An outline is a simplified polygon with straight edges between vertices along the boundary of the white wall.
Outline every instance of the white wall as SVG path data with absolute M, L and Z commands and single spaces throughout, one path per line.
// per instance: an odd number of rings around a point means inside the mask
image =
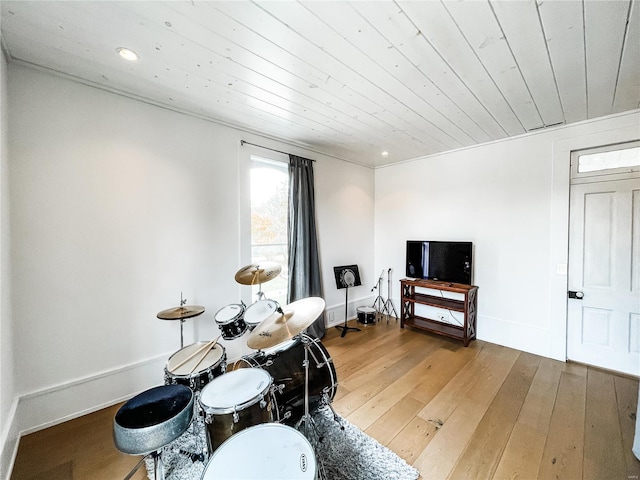
M 640 136 L 639 112 L 634 112 L 433 156 L 376 170 L 375 245 L 377 268 L 393 267 L 396 281 L 404 276 L 405 240 L 464 240 L 474 242 L 474 284 L 479 286 L 478 322 L 477 335 L 481 339 L 561 360 L 566 359 L 566 275 L 557 275 L 557 264 L 567 264 L 567 241 L 570 150 L 636 139 Z M 394 302 L 399 305 L 400 288 L 397 282 L 394 288 Z
M 10 249 L 9 175 L 8 168 L 9 159 L 8 150 L 7 79 L 7 64 L 4 51 L 0 51 L 0 478 L 6 478 L 13 458 L 18 434 L 17 425 L 14 420 L 17 403 L 13 357 L 13 327 L 11 307 L 11 272 Z
M 185 344 L 217 337 L 214 315 L 222 306 L 239 301 L 245 288 L 235 283 L 234 274 L 241 266 L 241 219 L 240 178 L 241 138 L 288 151 L 288 146 L 96 89 L 12 63 L 9 68 L 11 196 L 13 248 L 14 361 L 22 374 L 17 376 L 20 428 L 26 432 L 111 404 L 161 382 L 167 358 L 180 347 L 179 323 L 155 318 L 158 311 L 179 305 L 181 291 L 189 303 L 205 306 L 205 314 L 185 322 Z M 373 171 L 317 154 L 291 151 L 316 159 L 317 214 L 327 307 L 337 308 L 342 297 L 332 290 L 331 262 L 344 261 L 373 265 L 373 245 L 356 237 L 361 234 L 371 237 L 373 230 Z M 223 343 L 230 358 L 243 352 L 241 339 Z M 342 235 L 334 233 L 334 225 L 342 228 Z

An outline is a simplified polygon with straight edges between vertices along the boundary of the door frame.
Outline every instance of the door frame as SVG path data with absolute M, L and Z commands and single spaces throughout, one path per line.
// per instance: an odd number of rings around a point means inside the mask
M 570 160 L 572 151 L 599 147 L 605 145 L 623 143 L 639 139 L 638 128 L 640 114 L 636 112 L 632 114 L 620 114 L 607 117 L 609 122 L 616 120 L 614 124 L 608 124 L 609 130 L 560 139 L 552 141 L 551 190 L 551 206 L 549 218 L 550 224 L 548 278 L 549 292 L 548 357 L 562 361 L 567 361 L 567 339 L 568 277 L 567 272 L 569 240 Z

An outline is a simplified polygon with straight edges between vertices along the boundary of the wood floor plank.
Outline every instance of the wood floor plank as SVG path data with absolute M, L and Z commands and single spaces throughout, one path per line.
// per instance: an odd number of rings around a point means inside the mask
M 428 374 L 430 370 L 442 355 L 446 355 L 446 351 L 437 350 L 431 354 L 427 354 L 426 358 L 364 404 L 349 415 L 347 418 L 362 429 L 366 429 L 376 420 L 412 391 L 415 387 L 421 383 L 430 381 Z
M 590 373 L 595 369 L 584 365 L 541 359 L 505 447 L 503 417 L 513 418 L 514 406 L 505 400 L 510 396 L 521 397 L 517 387 L 530 381 L 522 362 L 529 354 L 475 339 L 467 348 L 460 343 L 412 328 L 400 329 L 398 324 L 381 322 L 366 326 L 350 323 L 363 329 L 340 337 L 341 330 L 330 328 L 322 341 L 334 362 L 339 384 L 333 407 L 349 402 L 348 410 L 366 429 L 367 433 L 394 450 L 420 470 L 424 480 L 455 478 L 466 463 L 465 472 L 475 472 L 473 478 L 585 479 L 610 469 L 609 461 L 596 448 L 592 456 L 585 447 L 585 427 L 587 403 L 587 379 L 591 376 L 592 388 L 604 384 L 601 400 L 591 394 L 589 419 L 593 419 L 593 436 L 602 435 L 622 445 L 624 468 L 622 480 L 640 477 L 640 462 L 629 453 L 635 427 L 634 420 L 639 380 L 604 371 L 602 379 Z M 112 437 L 112 421 L 119 404 L 23 437 L 20 441 L 11 480 L 53 480 L 122 479 L 140 458 L 116 451 Z M 489 473 L 481 458 L 473 460 L 474 449 L 494 461 L 500 459 L 494 474 Z M 614 408 L 619 438 L 603 418 L 611 418 L 610 408 Z M 145 477 L 143 468 L 133 477 L 140 480 Z M 611 400 L 610 385 L 614 384 L 615 400 Z M 603 479 L 614 479 L 608 471 Z
M 412 464 L 416 459 L 424 450 L 431 440 L 439 427 L 418 417 L 414 417 L 389 444 L 388 447 L 406 461 L 407 463 Z
M 482 350 L 467 364 L 419 414 L 419 417 L 428 422 L 435 422 L 442 425 L 435 433 L 426 447 L 413 464 L 421 473 L 424 478 L 447 478 L 453 469 L 496 394 L 519 356 L 520 352 L 507 348 L 486 344 Z
M 349 394 L 336 401 L 334 407 L 339 414 L 347 417 L 365 403 L 371 399 L 413 368 L 422 361 L 429 351 L 437 348 L 439 343 L 431 343 L 420 349 L 414 348 L 407 352 L 395 361 L 390 358 L 390 363 L 382 366 L 378 369 L 374 370 L 369 370 L 363 375 L 370 380 L 373 376 L 376 381 L 369 381 L 355 388 L 351 387 L 347 379 L 347 388 L 351 390 Z
M 518 355 L 518 351 L 491 344 L 484 344 L 476 356 L 467 363 L 458 372 L 426 406 L 418 415 L 426 421 L 437 420 L 444 422 L 464 398 L 477 399 L 488 402 L 498 389 Z
M 383 445 L 388 445 L 416 416 L 419 411 L 423 408 L 425 404 L 408 396 L 401 401 L 397 403 L 380 417 L 375 420 L 365 431 L 369 435 L 374 438 Z
M 451 474 L 451 478 L 489 478 L 493 476 L 521 409 L 541 360 L 539 356 L 523 352 L 519 356 L 493 399 L 481 421 L 474 432 Z
M 538 474 L 539 478 L 552 478 L 567 479 L 582 478 L 583 470 L 584 430 L 586 395 L 586 376 L 579 374 L 562 371 L 557 396 L 551 419 L 550 426 Z
M 538 478 L 538 470 L 542 456 L 555 401 L 563 365 L 560 361 L 542 358 L 515 425 L 493 477 L 497 479 L 532 478 Z
M 640 479 L 640 461 L 635 456 L 632 451 L 635 431 L 638 397 L 638 382 L 627 377 L 619 376 L 614 376 L 614 383 L 616 394 L 617 405 L 621 436 L 622 449 L 625 455 L 626 474 L 626 478 L 633 479 Z
M 585 416 L 584 463 L 583 475 L 587 478 L 623 478 L 626 474 L 626 464 L 624 454 L 622 450 L 622 439 L 620 428 L 614 382 L 612 375 L 596 369 L 590 369 L 587 378 L 587 386 Z

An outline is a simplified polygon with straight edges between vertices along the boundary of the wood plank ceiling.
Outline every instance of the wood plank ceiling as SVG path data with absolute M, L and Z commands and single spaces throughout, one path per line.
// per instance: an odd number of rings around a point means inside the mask
M 96 1 L 1 1 L 2 44 L 10 60 L 51 70 L 89 84 L 335 156 L 356 163 L 374 167 L 516 135 L 535 130 L 640 108 L 640 8 L 637 0 L 596 0 L 370 1 L 263 1 Z M 140 59 L 130 64 L 116 55 L 116 47 L 129 47 L 138 53 Z

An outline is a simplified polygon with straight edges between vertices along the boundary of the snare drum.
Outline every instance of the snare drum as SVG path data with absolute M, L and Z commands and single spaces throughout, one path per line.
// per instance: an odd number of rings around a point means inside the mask
M 177 351 L 169 358 L 165 367 L 165 385 L 176 384 L 180 384 L 188 386 L 195 392 L 200 391 L 208 383 L 215 378 L 225 373 L 226 369 L 226 355 L 225 348 L 219 344 L 214 345 L 202 359 L 202 353 L 195 353 L 209 342 L 198 342 L 187 346 Z M 190 360 L 184 361 L 191 356 Z
M 250 427 L 228 439 L 211 456 L 200 480 L 227 479 L 225 480 L 251 479 L 278 480 L 282 479 L 295 480 L 315 479 L 317 474 L 317 462 L 312 446 L 304 436 L 294 428 L 276 423 L 268 423 Z
M 259 324 L 275 312 L 278 307 L 277 301 L 272 300 L 259 300 L 248 307 L 244 315 L 244 319 L 250 331 L 251 331 Z
M 225 440 L 241 430 L 254 425 L 270 422 L 274 420 L 275 401 L 271 392 L 272 378 L 266 371 L 255 368 L 247 368 L 229 372 L 214 379 L 206 385 L 202 391 L 199 401 L 205 416 L 206 430 L 210 452 L 215 451 Z
M 214 316 L 216 322 L 221 332 L 223 339 L 230 340 L 237 338 L 243 335 L 247 329 L 247 326 L 243 318 L 245 310 L 244 304 L 230 304 L 220 309 Z
M 335 396 L 337 389 L 337 377 L 335 367 L 329 353 L 319 340 L 302 333 L 292 340 L 263 351 L 259 351 L 254 354 L 242 357 L 241 361 L 250 366 L 264 369 L 274 378 L 274 396 L 277 401 L 279 419 L 290 425 L 294 425 L 304 414 L 305 393 L 304 342 L 309 344 L 309 408 L 311 413 L 322 405 L 330 403 Z
M 370 324 L 376 322 L 376 310 L 371 307 L 357 307 L 357 314 L 358 322 L 364 324 Z

